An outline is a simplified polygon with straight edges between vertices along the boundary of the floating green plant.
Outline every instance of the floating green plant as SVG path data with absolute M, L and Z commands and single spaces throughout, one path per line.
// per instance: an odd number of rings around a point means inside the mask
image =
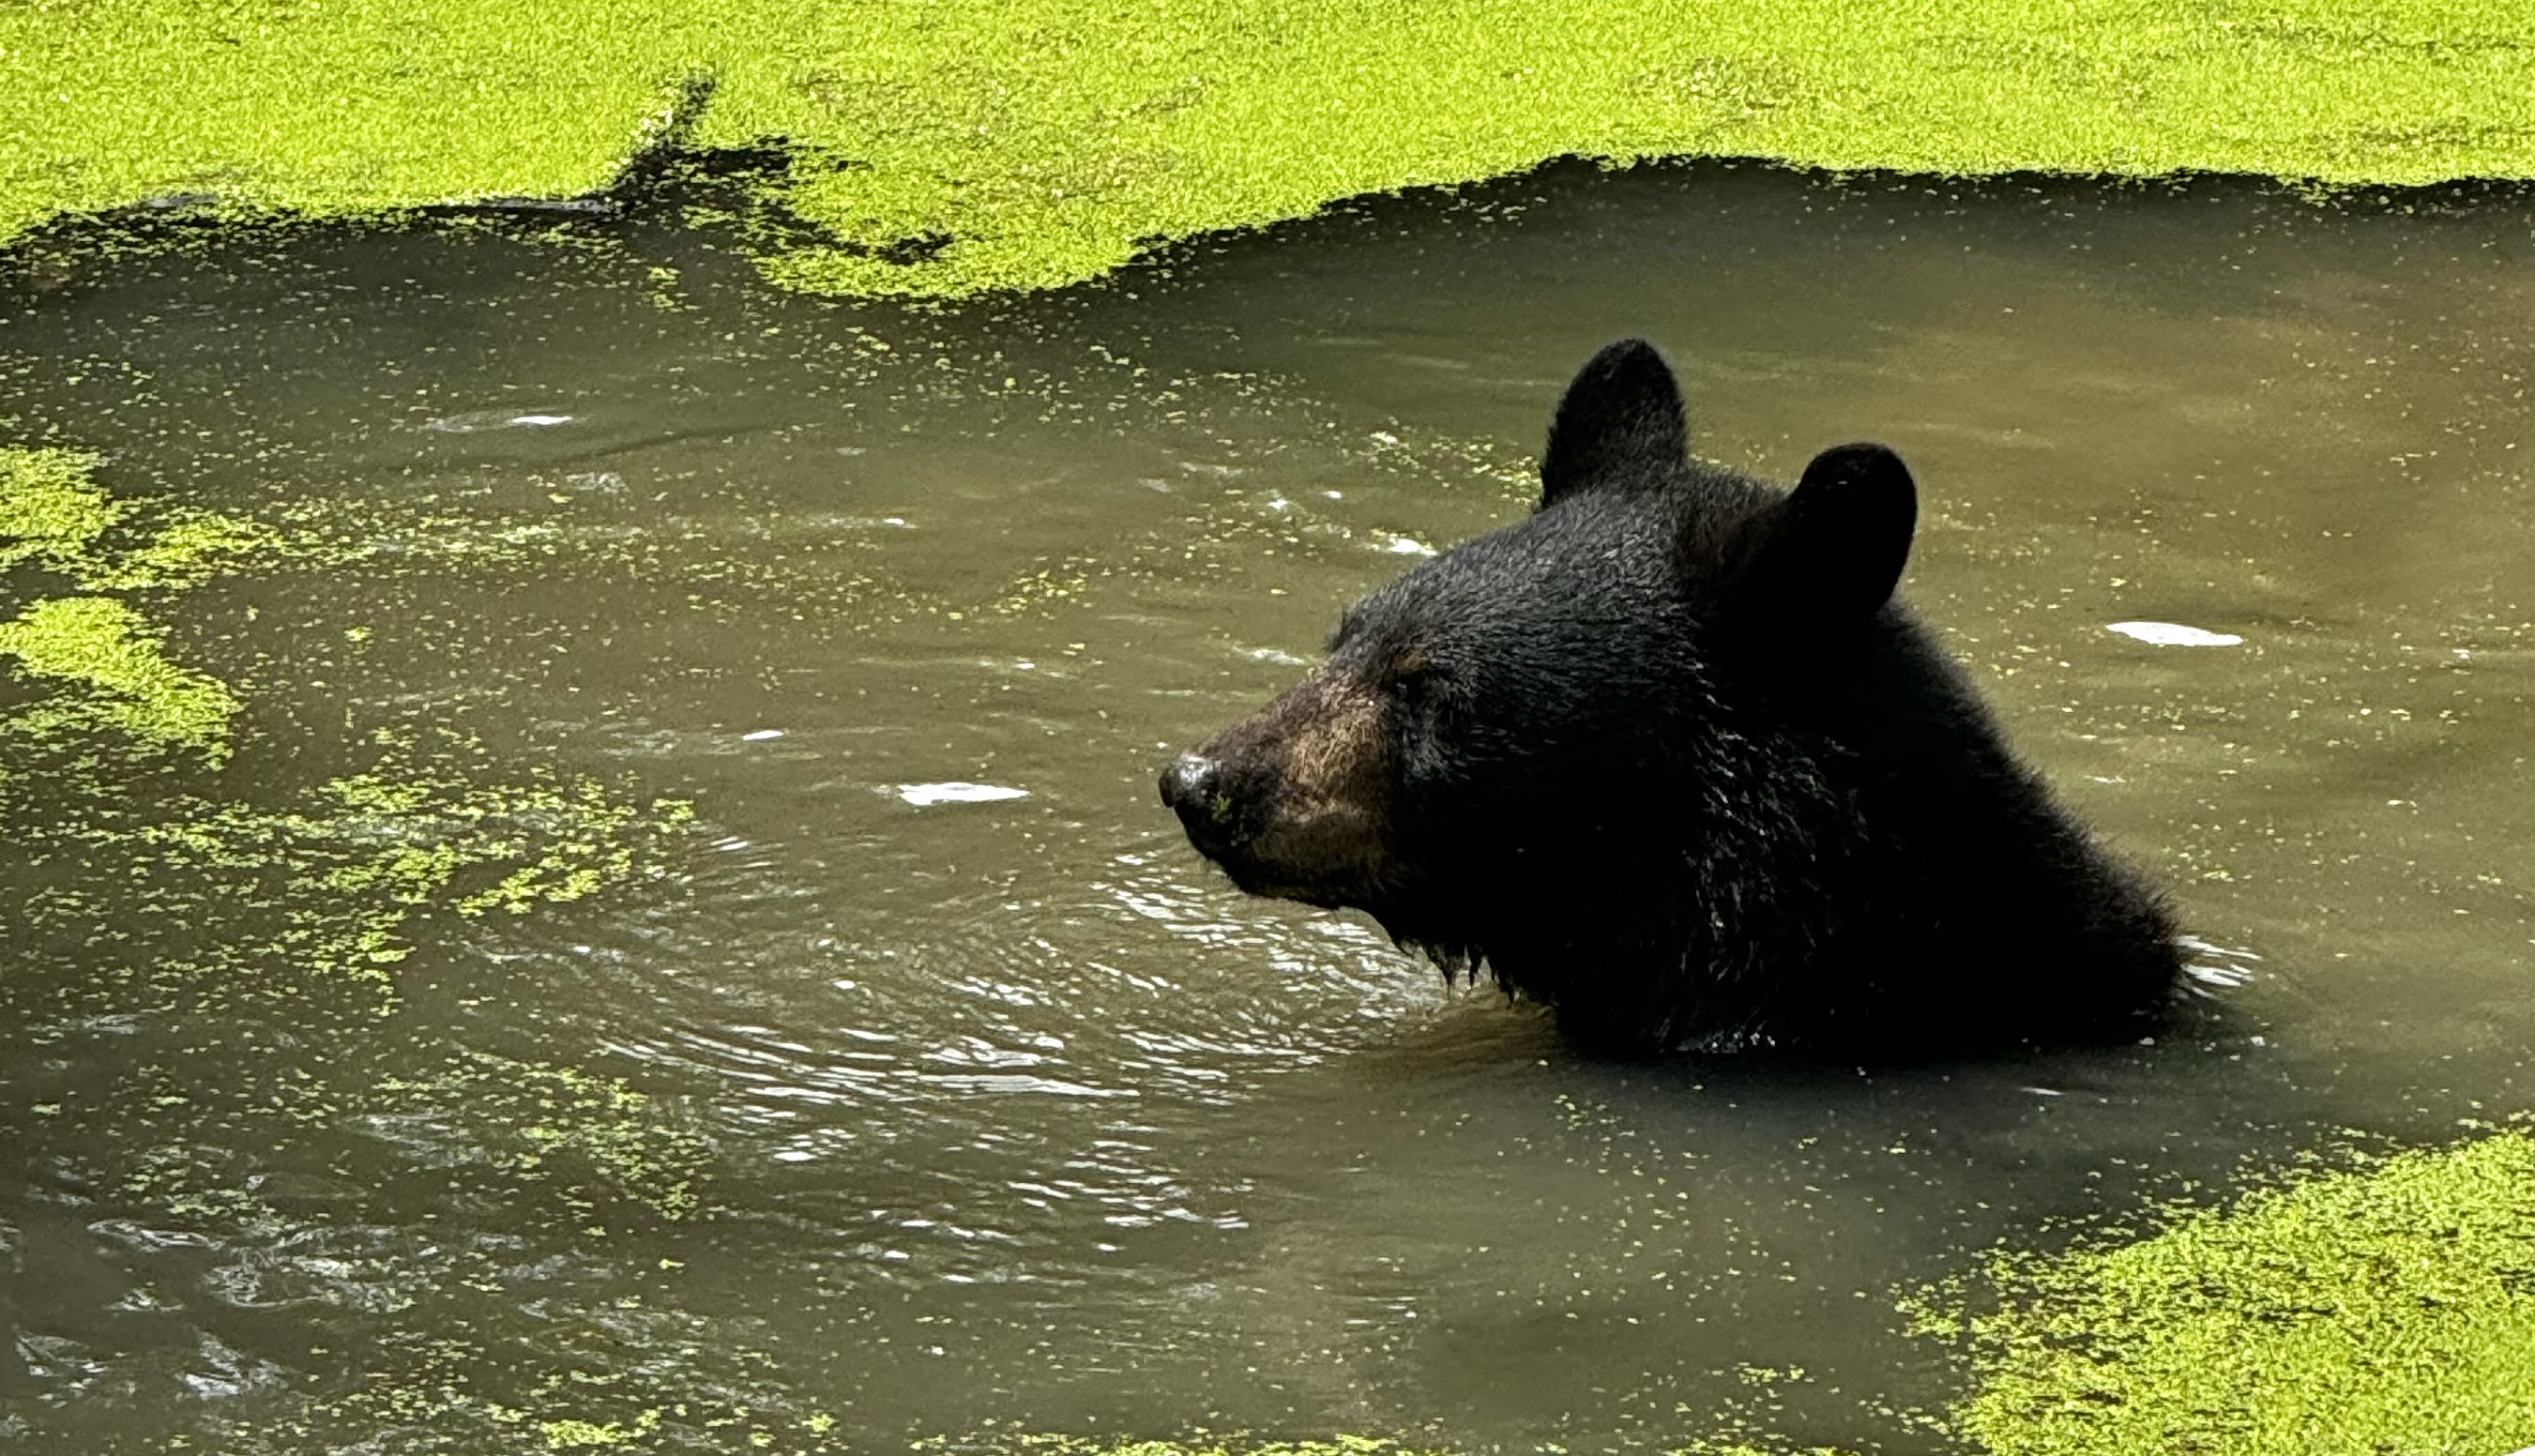
M 99 457 L 72 451 L 0 450 L 0 827 L 18 871 L 0 924 L 11 961 L 0 981 L 0 1019 L 36 1045 L 81 1048 L 83 1073 L 13 1122 L 13 1151 L 75 1175 L 93 1206 L 212 1249 L 277 1251 L 254 1275 L 301 1300 L 396 1310 L 430 1302 L 465 1308 L 406 1342 L 397 1321 L 341 1358 L 345 1384 L 216 1441 L 222 1449 L 292 1452 L 360 1443 L 416 1421 L 476 1433 L 504 1449 L 649 1446 L 664 1428 L 805 1452 L 835 1450 L 724 1326 L 617 1297 L 582 1307 L 561 1275 L 532 1321 L 471 1343 L 483 1292 L 522 1280 L 517 1241 L 596 1251 L 665 1234 L 662 1225 L 703 1217 L 713 1148 L 678 1099 L 579 1064 L 571 1047 L 504 1055 L 464 1044 L 441 1016 L 409 1016 L 398 971 L 424 950 L 511 937 L 518 918 L 664 874 L 692 817 L 688 807 L 540 762 L 500 761 L 475 734 L 388 705 L 389 725 L 356 730 L 357 696 L 340 699 L 345 732 L 231 739 L 246 693 L 170 658 L 168 623 L 202 628 L 197 652 L 250 639 L 253 608 L 200 588 L 248 571 L 322 576 L 386 552 L 504 573 L 529 564 L 509 537 L 482 549 L 441 522 L 354 517 L 321 505 L 275 508 L 278 526 L 102 488 Z M 503 1209 L 504 1240 L 378 1233 L 352 1205 L 400 1200 Z M 636 1369 L 622 1360 L 627 1323 L 650 1318 L 662 1328 Z M 442 989 L 481 957 L 440 954 L 430 971 Z M 331 1160 L 348 1144 L 366 1153 L 357 1186 Z M 654 1280 L 676 1265 L 650 1249 L 640 1265 Z
M 287 809 L 177 796 L 165 802 L 163 816 L 131 824 L 119 819 L 56 825 L 49 836 L 82 846 L 82 858 L 105 882 L 130 883 L 151 923 L 186 926 L 183 943 L 151 956 L 155 980 L 215 975 L 232 991 L 263 980 L 285 992 L 309 978 L 350 978 L 388 988 L 389 970 L 412 952 L 411 921 L 427 913 L 519 915 L 656 872 L 666 846 L 693 818 L 682 801 L 630 801 L 596 780 L 529 767 L 506 782 L 484 782 L 451 765 L 454 752 L 427 758 L 393 734 L 371 769 L 317 784 Z M 36 894 L 28 911 L 37 921 L 89 914 L 104 891 L 74 880 Z M 430 737 L 445 752 L 464 745 L 445 729 Z
M 1325 1439 L 1258 1440 L 1242 1436 L 1218 1436 L 1203 1432 L 1176 1439 L 1125 1439 L 1084 1437 L 1053 1433 L 1020 1432 L 978 1438 L 972 1447 L 1003 1453 L 1037 1453 L 1041 1456 L 1441 1456 L 1431 1449 L 1409 1446 L 1385 1438 L 1340 1432 Z M 920 1443 L 919 1449 L 948 1443 Z
M 385 728 L 371 735 L 366 766 L 317 783 L 278 806 L 155 785 L 148 796 L 158 812 L 136 817 L 118 786 L 144 764 L 112 751 L 115 740 L 143 750 L 189 749 L 215 766 L 231 757 L 230 727 L 241 701 L 225 683 L 169 659 L 161 630 L 142 608 L 258 561 L 314 567 L 359 559 L 381 543 L 313 517 L 284 530 L 217 513 L 112 496 L 93 481 L 100 457 L 76 451 L 0 449 L 0 570 L 70 578 L 80 593 L 39 597 L 0 628 L 0 662 L 36 696 L 0 713 L 0 768 L 40 766 L 51 814 L 18 827 L 23 839 L 73 844 L 100 880 L 50 879 L 29 896 L 23 912 L 32 927 L 95 916 L 97 906 L 128 902 L 132 925 L 183 927 L 178 943 L 147 953 L 155 981 L 214 974 L 228 990 L 314 975 L 387 983 L 387 969 L 409 954 L 408 921 L 437 910 L 467 918 L 576 900 L 645 872 L 692 813 L 682 803 L 628 800 L 595 780 L 533 767 L 497 781 L 461 767 L 469 742 L 447 729 Z
M 259 1423 L 223 1446 L 241 1456 L 286 1456 L 377 1438 L 379 1431 L 429 1431 L 435 1450 L 562 1451 L 730 1451 L 781 1456 L 840 1456 L 859 1449 L 834 1417 L 801 1401 L 769 1353 L 750 1344 L 755 1322 L 712 1320 L 649 1299 L 626 1299 L 586 1306 L 560 1293 L 510 1338 L 497 1337 L 471 1321 L 457 1325 L 461 1335 L 430 1335 L 401 1320 L 343 1363 L 359 1374 L 342 1393 L 312 1401 L 281 1420 Z
M 0 448 L 0 572 L 34 570 L 74 581 L 82 593 L 38 598 L 0 628 L 0 658 L 13 659 L 19 676 L 44 681 L 53 690 L 32 704 L 0 714 L 0 741 L 61 740 L 93 725 L 115 729 L 146 750 L 188 749 L 216 763 L 228 756 L 228 730 L 240 704 L 226 684 L 176 664 L 165 654 L 164 632 L 125 597 L 197 586 L 232 561 L 277 541 L 275 534 L 244 520 L 184 507 L 153 509 L 110 495 L 92 479 L 102 458 L 78 451 Z M 135 538 L 120 548 L 111 541 L 126 534 Z
M 1921 1328 L 1964 1342 L 1976 1387 L 1952 1415 L 1958 1433 L 1995 1456 L 2164 1456 L 2183 1450 L 2238 1456 L 2309 1456 L 2318 1452 L 2504 1452 L 2535 1442 L 2535 1136 L 2515 1128 L 2444 1149 L 2400 1154 L 2248 1194 L 2227 1209 L 2179 1212 L 2162 1232 L 2130 1243 L 2093 1243 L 2061 1256 L 2002 1255 L 1987 1273 L 1979 1308 L 1958 1288 L 1913 1304 Z
M 281 534 L 259 523 L 220 514 L 179 508 L 162 512 L 156 531 L 111 561 L 93 563 L 80 576 L 89 589 L 135 591 L 183 589 L 204 583 L 245 558 L 260 554 L 278 554 L 293 547 Z
M 129 606 L 113 598 L 82 596 L 40 600 L 14 620 L 0 624 L 0 657 L 15 658 L 21 672 L 70 685 L 66 698 L 21 710 L 0 722 L 0 732 L 42 737 L 66 733 L 93 721 L 107 724 L 152 747 L 195 749 L 215 761 L 227 756 L 227 729 L 239 703 L 223 684 L 171 663 L 156 631 Z
M 75 451 L 0 448 L 0 571 L 31 562 L 62 575 L 78 575 L 94 541 L 130 510 L 92 483 L 91 473 L 102 460 L 96 455 Z
M 614 1422 L 594 1423 L 578 1419 L 549 1420 L 537 1423 L 538 1431 L 548 1450 L 567 1450 L 583 1448 L 622 1446 L 657 1429 L 659 1419 L 657 1410 L 645 1411 L 631 1426 Z
M 659 1103 L 622 1082 L 568 1066 L 526 1063 L 481 1053 L 455 1053 L 442 1070 L 426 1076 L 382 1081 L 372 1120 L 384 1125 L 402 1122 L 445 1130 L 464 1125 L 469 1134 L 464 1146 L 441 1150 L 443 1160 L 488 1168 L 510 1182 L 553 1185 L 581 1214 L 591 1212 L 601 1194 L 642 1203 L 663 1219 L 682 1220 L 696 1213 L 711 1150 L 701 1135 L 668 1117 Z
M 771 152 L 753 231 L 776 279 L 823 291 L 937 297 L 1066 284 L 1113 270 L 1154 241 L 1300 216 L 1346 196 L 1502 176 L 1553 157 L 1748 156 L 1817 167 L 1981 175 L 2025 170 L 2142 176 L 2199 169 L 2361 185 L 2535 175 L 2535 10 L 2511 0 L 1931 0 L 1868 26 L 1834 0 L 1333 0 L 1321 4 L 1036 0 L 971 6 L 881 0 L 450 1 L 423 9 L 377 0 L 241 7 L 224 0 L 97 0 L 0 7 L 0 244 L 51 216 L 135 206 L 331 217 L 452 203 L 587 197 L 674 147 Z
M 180 505 L 144 504 L 112 496 L 93 482 L 93 472 L 103 464 L 103 457 L 81 451 L 0 448 L 0 572 L 27 563 L 71 579 L 86 591 L 175 590 L 200 584 L 242 556 L 282 548 L 281 534 L 255 522 Z M 149 529 L 131 544 L 116 550 L 107 544 L 111 532 L 145 525 Z

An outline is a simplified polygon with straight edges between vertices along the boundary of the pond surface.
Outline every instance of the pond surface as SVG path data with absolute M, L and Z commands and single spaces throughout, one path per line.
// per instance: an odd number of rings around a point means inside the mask
M 121 516 L 84 549 L 0 576 L 0 619 L 68 597 L 121 602 L 174 670 L 235 698 L 224 736 L 162 742 L 78 710 L 78 683 L 27 670 L 4 684 L 0 1004 L 0 1443 L 63 1450 L 968 1449 L 1022 1433 L 1377 1435 L 1471 1451 L 1667 1449 L 1725 1432 L 1906 1452 L 1946 1444 L 1914 1417 L 1960 1394 L 1947 1348 L 1904 1333 L 1895 1300 L 1977 1259 L 2362 1139 L 2419 1143 L 2533 1107 L 2535 207 L 2524 195 L 2326 210 L 2248 187 L 1941 186 L 1709 166 L 1603 175 L 1580 167 L 1186 248 L 1091 289 L 931 314 L 807 300 L 764 286 L 709 221 L 314 234 L 107 267 L 22 269 L 0 296 L 0 445 L 80 449 Z M 1536 1014 L 1397 954 L 1366 921 L 1242 898 L 1191 853 L 1152 791 L 1159 762 L 1295 680 L 1346 601 L 1425 551 L 1514 518 L 1555 395 L 1592 348 L 1625 333 L 1657 339 L 1681 369 L 1701 453 L 1786 479 L 1823 444 L 1880 438 L 1914 464 L 1924 526 L 1904 588 L 2079 813 L 2170 886 L 2208 965 L 2248 972 L 2149 1046 L 1867 1073 L 1724 1059 L 1626 1067 L 1570 1055 Z M 2242 637 L 2232 646 L 2157 646 L 2107 629 L 2144 620 Z M 234 544 L 152 576 L 214 512 Z

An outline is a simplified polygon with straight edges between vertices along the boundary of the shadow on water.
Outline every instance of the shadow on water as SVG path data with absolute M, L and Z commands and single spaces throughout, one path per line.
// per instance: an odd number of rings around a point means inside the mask
M 81 449 L 122 515 L 84 567 L 22 560 L 1 617 L 74 595 L 126 602 L 179 666 L 234 693 L 227 759 L 145 754 L 109 728 L 10 729 L 11 965 L 0 989 L 0 1250 L 16 1353 L 0 1356 L 0 1430 L 50 1447 L 491 1451 L 644 1441 L 668 1448 L 866 1449 L 983 1430 L 1371 1432 L 1476 1450 L 1670 1447 L 1745 1421 L 1804 1442 L 1938 1444 L 1893 1415 L 1949 1398 L 1944 1352 L 1900 1334 L 1895 1296 L 1973 1257 L 2361 1135 L 2417 1142 L 2531 1107 L 2527 884 L 2535 209 L 2522 192 L 2319 208 L 2255 187 L 1851 181 L 1711 165 L 1604 175 L 1577 167 L 1175 249 L 1095 288 L 923 314 L 769 290 L 708 219 L 294 234 L 279 245 L 164 252 L 94 273 L 22 271 L 0 308 L 1 443 Z M 1648 334 L 1681 366 L 1701 452 L 1783 478 L 1824 443 L 1880 437 L 1911 458 L 1927 501 L 1907 592 L 1983 681 L 2017 742 L 2250 979 L 2150 1046 L 1874 1072 L 1718 1061 L 1637 1068 L 1581 1062 L 1490 992 L 1448 989 L 1358 921 L 1242 899 L 1197 862 L 1151 797 L 1154 764 L 1294 678 L 1344 601 L 1422 552 L 1512 518 L 1557 389 L 1596 344 Z M 191 578 L 133 586 L 133 564 L 209 511 L 261 533 Z M 2242 637 L 2230 647 L 2150 646 L 2107 628 L 2167 621 Z M 66 689 L 22 673 L 0 703 L 21 726 Z

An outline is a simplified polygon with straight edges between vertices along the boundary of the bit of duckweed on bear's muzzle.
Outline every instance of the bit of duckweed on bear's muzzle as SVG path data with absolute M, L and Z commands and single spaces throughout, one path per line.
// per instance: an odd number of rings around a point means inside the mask
M 1981 1279 L 1920 1298 L 1907 1306 L 1921 1329 L 1961 1343 L 1976 1386 L 1952 1417 L 1960 1435 L 1998 1456 L 2163 1456 L 2186 1449 L 2237 1456 L 2304 1456 L 2319 1451 L 2501 1453 L 2535 1442 L 2535 1134 L 2516 1126 L 2451 1148 L 2387 1156 L 2247 1195 L 2227 1209 L 2179 1212 L 2159 1234 L 2131 1243 L 2090 1244 L 2058 1256 L 2000 1254 Z

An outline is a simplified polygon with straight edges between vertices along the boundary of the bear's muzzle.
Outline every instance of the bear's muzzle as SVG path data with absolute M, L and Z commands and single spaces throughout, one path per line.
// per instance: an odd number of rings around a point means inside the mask
M 1361 684 L 1319 673 L 1250 719 L 1237 723 L 1198 750 L 1179 755 L 1159 775 L 1160 798 L 1177 815 L 1194 848 L 1224 869 L 1244 891 L 1330 907 L 1348 903 L 1370 909 L 1388 869 L 1389 747 L 1378 698 Z

